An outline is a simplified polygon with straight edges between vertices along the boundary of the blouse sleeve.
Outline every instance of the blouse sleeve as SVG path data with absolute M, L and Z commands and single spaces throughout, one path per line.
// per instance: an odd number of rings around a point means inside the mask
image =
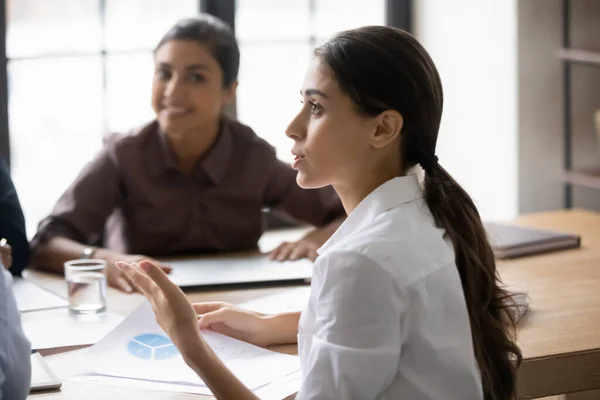
M 305 378 L 296 400 L 352 399 L 361 400 L 376 399 L 392 382 L 397 372 L 402 347 L 401 338 L 401 320 L 406 307 L 396 283 L 389 273 L 368 257 L 354 252 L 338 251 L 323 255 L 316 261 L 313 285 L 317 288 L 315 308 L 316 329 L 310 345 L 306 368 L 303 372 Z
M 91 244 L 97 242 L 103 233 L 106 221 L 118 204 L 120 197 L 120 185 L 119 172 L 115 158 L 108 143 L 97 156 L 83 169 L 75 180 L 59 199 L 50 215 L 39 224 L 38 231 L 32 242 L 32 249 L 38 244 L 51 238 L 59 236 L 68 238 L 84 244 Z

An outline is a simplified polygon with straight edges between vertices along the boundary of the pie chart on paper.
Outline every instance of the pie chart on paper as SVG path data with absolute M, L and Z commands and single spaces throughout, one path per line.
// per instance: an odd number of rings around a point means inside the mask
M 130 339 L 127 346 L 128 352 L 135 357 L 141 359 L 151 361 L 157 361 L 164 360 L 180 355 L 176 347 L 168 337 L 158 334 L 142 334 Z

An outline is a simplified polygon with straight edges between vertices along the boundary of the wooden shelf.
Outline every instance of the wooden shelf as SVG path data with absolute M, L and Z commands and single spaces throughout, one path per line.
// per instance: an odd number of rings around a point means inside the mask
M 600 52 L 578 49 L 560 49 L 557 53 L 558 58 L 576 63 L 595 65 L 600 66 Z
M 566 171 L 564 175 L 564 181 L 574 185 L 596 189 L 600 189 L 600 167 L 595 168 L 591 168 L 587 169 Z

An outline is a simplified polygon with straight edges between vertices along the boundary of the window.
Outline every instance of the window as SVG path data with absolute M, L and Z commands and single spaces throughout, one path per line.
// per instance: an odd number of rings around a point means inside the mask
M 201 0 L 27 0 L 7 0 L 7 34 L 6 38 L 12 173 L 26 216 L 29 235 L 33 236 L 40 220 L 48 214 L 57 200 L 83 167 L 99 151 L 105 133 L 127 131 L 151 119 L 150 93 L 153 69 L 151 51 L 162 36 L 177 19 L 197 15 Z M 337 31 L 364 25 L 385 23 L 385 0 L 236 0 L 235 27 L 241 50 L 240 83 L 237 100 L 237 117 L 274 145 L 282 160 L 290 160 L 291 143 L 284 133 L 285 128 L 300 106 L 298 92 L 315 45 Z
M 199 0 L 75 0 L 7 0 L 7 35 L 6 42 L 8 63 L 9 115 L 11 146 L 11 171 L 26 216 L 28 233 L 32 237 L 40 220 L 48 214 L 59 197 L 74 179 L 85 164 L 90 161 L 101 147 L 102 138 L 107 132 L 126 131 L 151 119 L 153 115 L 150 104 L 150 94 L 153 69 L 151 53 L 158 40 L 176 20 L 198 14 Z
M 237 37 L 240 44 L 241 60 L 237 101 L 237 116 L 239 120 L 253 128 L 256 133 L 276 147 L 279 158 L 286 161 L 291 161 L 291 142 L 284 133 L 286 127 L 300 107 L 300 98 L 299 91 L 314 47 L 337 31 L 368 25 L 385 25 L 385 1 L 345 0 L 237 0 L 235 23 Z M 343 11 L 343 18 L 339 17 Z

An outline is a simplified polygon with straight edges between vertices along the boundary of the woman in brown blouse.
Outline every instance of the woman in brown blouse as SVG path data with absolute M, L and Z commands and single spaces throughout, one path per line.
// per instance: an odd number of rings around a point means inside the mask
M 338 198 L 331 188 L 320 190 L 302 190 L 296 183 L 296 173 L 289 165 L 278 160 L 273 147 L 259 137 L 248 127 L 223 116 L 223 109 L 235 96 L 239 63 L 239 49 L 231 29 L 221 21 L 209 15 L 180 21 L 161 40 L 154 52 L 155 70 L 152 92 L 152 104 L 157 119 L 126 134 L 108 136 L 101 152 L 83 170 L 59 200 L 51 214 L 41 222 L 32 244 L 34 264 L 39 268 L 61 272 L 65 261 L 77 258 L 100 258 L 108 261 L 108 284 L 128 292 L 133 288 L 127 277 L 114 264 L 117 260 L 132 262 L 145 258 L 187 253 L 224 252 L 255 248 L 263 231 L 262 210 L 266 207 L 281 211 L 296 220 L 318 226 L 299 242 L 282 244 L 271 256 L 279 260 L 316 257 L 316 250 L 338 226 L 345 214 Z

